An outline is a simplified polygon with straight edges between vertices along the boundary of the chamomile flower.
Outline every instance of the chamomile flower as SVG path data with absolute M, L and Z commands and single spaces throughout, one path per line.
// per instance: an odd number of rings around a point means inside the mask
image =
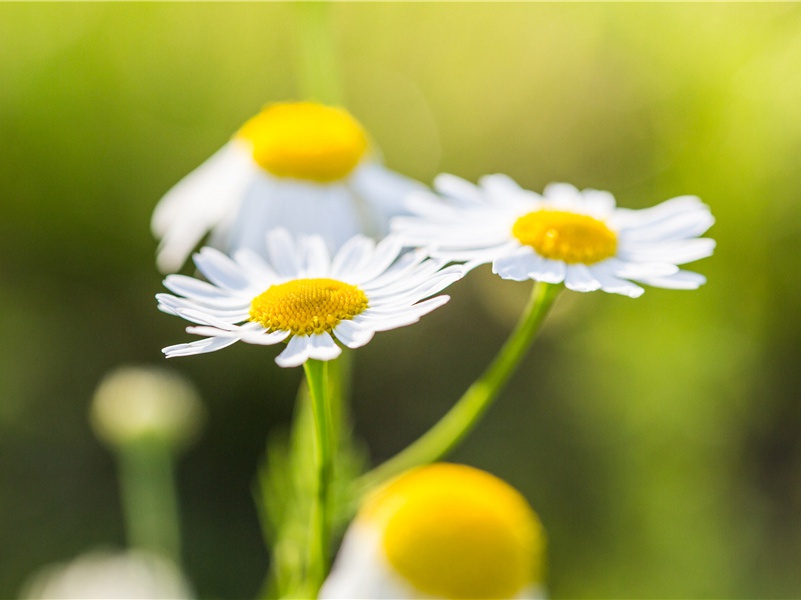
M 708 208 L 695 196 L 677 197 L 650 208 L 639 210 L 616 208 L 615 198 L 608 192 L 589 189 L 581 190 L 564 183 L 547 185 L 542 195 L 523 189 L 503 174 L 483 177 L 477 186 L 451 175 L 440 175 L 434 183 L 440 196 L 426 192 L 414 194 L 407 205 L 414 216 L 395 218 L 393 228 L 409 245 L 429 247 L 434 255 L 457 261 L 467 261 L 472 265 L 492 263 L 493 272 L 505 279 L 521 281 L 530 279 L 554 284 L 563 283 L 569 289 L 581 292 L 600 290 L 638 298 L 644 291 L 636 282 L 662 288 L 695 289 L 705 282 L 703 275 L 679 269 L 678 265 L 710 256 L 715 248 L 715 240 L 699 237 L 715 222 Z
M 51 565 L 40 570 L 29 580 L 22 590 L 21 598 L 32 600 L 64 600 L 161 599 L 187 599 L 193 597 L 190 587 L 181 573 L 172 563 L 158 555 L 142 551 L 111 551 L 97 550 L 83 554 L 69 562 Z
M 545 538 L 539 519 L 522 495 L 497 477 L 471 467 L 444 462 L 409 470 L 368 497 L 347 532 L 331 573 L 322 588 L 319 597 L 326 600 L 367 598 L 376 599 L 404 598 L 485 599 L 542 598 L 545 592 L 542 586 Z
M 182 317 L 196 324 L 187 328 L 187 332 L 204 336 L 203 340 L 167 347 L 163 351 L 169 357 L 206 353 L 226 347 L 238 341 L 262 345 L 274 345 L 287 340 L 287 346 L 275 361 L 282 367 L 299 366 L 309 359 L 328 361 L 342 353 L 334 338 L 346 347 L 357 348 L 369 342 L 375 333 L 415 323 L 422 316 L 447 302 L 448 296 L 429 297 L 463 276 L 460 267 L 443 267 L 443 261 L 430 259 L 422 252 L 401 253 L 402 244 L 392 235 L 377 243 L 363 236 L 352 237 L 332 258 L 321 236 L 299 237 L 297 243 L 285 229 L 268 232 L 266 239 L 268 262 L 252 251 L 240 250 L 232 259 L 212 248 L 203 248 L 195 257 L 195 263 L 208 282 L 181 275 L 169 275 L 164 285 L 178 296 L 160 293 L 157 297 L 161 311 Z
M 160 241 L 157 263 L 163 272 L 176 272 L 205 235 L 211 231 L 210 245 L 229 251 L 245 248 L 264 254 L 264 234 L 269 229 L 282 226 L 295 234 L 320 234 L 333 251 L 358 232 L 372 236 L 384 236 L 389 217 L 401 212 L 406 193 L 424 186 L 381 166 L 362 126 L 344 109 L 308 102 L 272 104 L 245 123 L 227 144 L 177 184 L 161 199 L 154 212 L 151 225 L 154 234 Z

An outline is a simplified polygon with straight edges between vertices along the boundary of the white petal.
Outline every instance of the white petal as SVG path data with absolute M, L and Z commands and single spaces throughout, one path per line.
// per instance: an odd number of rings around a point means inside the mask
M 304 267 L 303 272 L 306 277 L 328 277 L 331 273 L 331 261 L 327 245 L 321 236 L 315 235 L 303 238 L 301 245 L 304 251 Z
M 359 324 L 363 323 L 374 331 L 385 331 L 408 325 L 417 322 L 419 318 L 441 306 L 448 302 L 450 297 L 446 295 L 442 295 L 427 300 L 401 310 L 397 309 L 391 310 L 385 312 L 369 309 L 363 313 L 356 316 L 353 320 Z
M 637 280 L 648 285 L 669 289 L 696 289 L 706 282 L 706 278 L 702 275 L 694 272 L 682 270 L 670 276 L 642 278 Z
M 623 259 L 635 262 L 666 262 L 678 265 L 711 256 L 716 245 L 715 240 L 708 238 L 695 239 L 656 243 L 633 243 L 621 241 L 618 251 L 618 256 Z
M 443 173 L 435 177 L 434 184 L 435 189 L 440 193 L 462 203 L 471 204 L 482 204 L 485 200 L 484 195 L 478 187 L 466 180 L 451 174 Z
M 525 281 L 531 279 L 533 271 L 538 268 L 542 260 L 531 248 L 523 247 L 518 249 L 508 256 L 503 256 L 495 259 L 492 264 L 492 272 L 498 275 L 502 278 L 517 281 Z
M 336 344 L 331 336 L 328 332 L 323 332 L 319 334 L 313 334 L 309 336 L 309 358 L 324 361 L 332 360 L 340 355 L 342 351 L 340 347 Z
M 390 170 L 373 161 L 365 161 L 354 172 L 350 180 L 350 185 L 356 196 L 360 198 L 367 214 L 368 223 L 365 232 L 380 237 L 385 236 L 389 229 L 388 224 L 391 217 L 408 212 L 405 206 L 406 199 L 412 194 L 426 189 L 421 183 Z
M 541 261 L 534 265 L 530 273 L 530 277 L 538 281 L 555 284 L 564 281 L 566 270 L 565 262 L 542 258 Z
M 302 365 L 310 357 L 311 347 L 310 338 L 306 336 L 296 335 L 290 337 L 286 349 L 274 360 L 280 367 L 294 367 Z
M 299 273 L 301 269 L 299 261 L 298 251 L 295 245 L 293 238 L 287 230 L 283 228 L 277 228 L 268 232 L 266 238 L 268 255 L 270 264 L 275 270 L 278 275 L 282 277 L 296 277 Z
M 336 327 L 333 332 L 339 341 L 349 348 L 354 349 L 365 345 L 374 337 L 374 331 L 351 320 L 342 320 Z
M 367 264 L 372 255 L 375 244 L 373 240 L 364 236 L 358 235 L 348 240 L 337 252 L 333 258 L 331 270 L 332 276 L 345 278 L 350 274 L 357 272 Z
M 601 286 L 600 281 L 592 275 L 588 267 L 582 264 L 572 264 L 566 266 L 566 274 L 564 282 L 566 287 L 571 290 L 579 292 L 589 292 L 598 290 Z
M 644 293 L 644 289 L 632 282 L 619 278 L 612 273 L 610 267 L 602 262 L 588 267 L 593 276 L 601 283 L 601 289 L 609 293 L 615 293 L 627 296 L 635 299 Z
M 397 258 L 404 246 L 396 235 L 390 235 L 379 242 L 375 247 L 374 253 L 370 258 L 370 263 L 361 269 L 359 273 L 348 274 L 349 280 L 355 284 L 370 281 L 385 273 L 390 266 Z
M 201 251 L 194 256 L 194 261 L 200 271 L 213 283 L 219 287 L 231 290 L 241 290 L 247 288 L 250 282 L 243 272 L 240 266 L 221 252 L 215 249 L 208 247 L 203 247 Z
M 202 281 L 182 275 L 170 275 L 164 281 L 165 287 L 175 293 L 195 301 L 214 307 L 231 309 L 248 305 L 250 301 L 238 295 L 234 295 L 228 290 L 224 290 Z
M 218 336 L 183 344 L 179 344 L 163 348 L 162 352 L 169 358 L 181 356 L 186 356 L 211 352 L 227 347 L 237 342 L 239 338 L 235 337 Z
M 179 269 L 191 251 L 208 231 L 223 220 L 226 216 L 237 209 L 256 172 L 256 168 L 247 150 L 237 143 L 229 142 L 167 192 L 157 205 L 152 217 L 151 226 L 154 235 L 161 239 L 157 259 L 158 268 L 164 272 L 171 272 Z
M 268 333 L 265 329 L 260 331 L 250 332 L 245 332 L 241 333 L 241 340 L 244 342 L 257 345 L 273 345 L 281 342 L 289 338 L 290 332 L 282 330 Z
M 578 207 L 582 204 L 581 192 L 573 185 L 565 183 L 551 183 L 544 188 L 543 195 L 548 202 L 553 205 L 562 208 Z

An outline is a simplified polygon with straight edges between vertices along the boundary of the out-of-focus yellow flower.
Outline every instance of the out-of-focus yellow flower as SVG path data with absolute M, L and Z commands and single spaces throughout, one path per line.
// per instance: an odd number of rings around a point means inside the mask
M 461 465 L 440 463 L 408 471 L 368 497 L 348 531 L 331 573 L 319 594 L 322 599 L 391 598 L 499 599 L 526 598 L 542 598 L 544 593 L 542 586 L 545 538 L 539 519 L 522 495 L 500 479 L 477 469 Z
M 317 234 L 323 237 L 332 252 L 358 232 L 375 238 L 387 233 L 389 217 L 403 212 L 403 201 L 407 193 L 424 186 L 381 166 L 362 126 L 344 109 L 310 102 L 272 104 L 245 123 L 227 144 L 169 191 L 158 204 L 152 217 L 152 231 L 160 241 L 157 262 L 163 272 L 177 271 L 206 233 L 212 231 L 210 244 L 230 253 L 245 247 L 264 256 L 266 231 L 281 226 L 294 234 Z

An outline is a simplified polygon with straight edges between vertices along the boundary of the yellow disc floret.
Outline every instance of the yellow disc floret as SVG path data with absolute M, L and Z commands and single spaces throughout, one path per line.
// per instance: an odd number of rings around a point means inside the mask
M 393 570 L 422 593 L 449 599 L 466 599 L 513 598 L 526 586 L 540 582 L 544 547 L 544 535 L 538 519 L 524 498 L 506 483 L 489 474 L 470 467 L 442 463 L 412 470 L 401 476 L 370 497 L 359 516 L 383 530 L 383 549 Z
M 259 323 L 270 331 L 287 330 L 296 335 L 309 335 L 332 331 L 341 321 L 351 319 L 365 310 L 368 305 L 368 299 L 364 292 L 355 286 L 336 280 L 324 278 L 315 279 L 299 279 L 271 286 L 252 301 L 249 316 L 250 320 Z
M 275 176 L 293 178 L 323 183 L 339 180 L 347 176 L 357 165 L 367 150 L 368 144 L 366 134 L 358 122 L 346 110 L 310 102 L 271 104 L 245 124 L 235 136 L 251 143 L 253 159 L 264 169 Z
M 571 264 L 581 263 L 592 264 L 614 256 L 617 248 L 617 236 L 605 223 L 590 216 L 555 210 L 539 210 L 520 217 L 513 225 L 512 233 L 519 243 L 533 247 L 538 254 L 548 259 L 559 260 Z

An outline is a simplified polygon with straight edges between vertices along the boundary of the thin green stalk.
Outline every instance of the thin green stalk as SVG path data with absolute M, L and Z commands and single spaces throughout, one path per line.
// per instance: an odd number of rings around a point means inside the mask
M 306 579 L 310 592 L 315 596 L 327 573 L 329 564 L 329 553 L 331 534 L 331 488 L 333 472 L 334 446 L 334 436 L 330 402 L 329 401 L 328 363 L 324 361 L 310 360 L 303 363 L 311 396 L 314 420 L 317 484 L 311 518 L 312 533 L 306 575 Z
M 173 459 L 170 447 L 162 440 L 154 438 L 145 438 L 125 444 L 119 449 L 120 481 L 129 546 L 159 553 L 170 559 L 176 564 L 180 564 L 180 542 L 179 521 L 173 471 Z
M 364 493 L 406 470 L 413 467 L 431 463 L 444 457 L 468 435 L 492 403 L 524 357 L 562 286 L 543 283 L 536 283 L 526 308 L 512 333 L 483 374 L 476 380 L 443 418 L 415 442 L 392 458 L 361 477 L 356 484 L 359 493 Z
M 314 100 L 328 104 L 338 104 L 342 102 L 342 93 L 340 85 L 331 31 L 329 24 L 331 8 L 331 2 L 298 2 L 293 7 L 297 17 L 296 21 L 299 40 L 298 55 L 299 59 L 298 80 L 299 91 L 304 99 Z

